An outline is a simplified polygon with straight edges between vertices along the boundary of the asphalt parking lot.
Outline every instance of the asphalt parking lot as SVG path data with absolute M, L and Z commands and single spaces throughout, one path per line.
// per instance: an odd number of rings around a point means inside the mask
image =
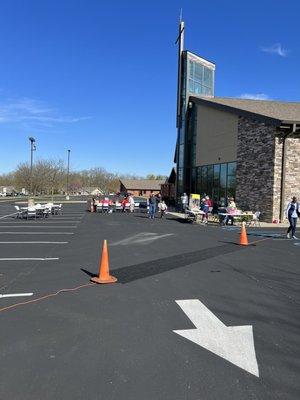
M 299 358 L 299 271 L 300 241 L 286 240 L 281 229 L 252 228 L 248 231 L 250 244 L 247 248 L 237 245 L 239 229 L 187 224 L 173 217 L 151 220 L 144 213 L 100 215 L 86 212 L 83 204 L 64 205 L 63 215 L 52 216 L 46 220 L 18 220 L 9 215 L 15 211 L 10 204 L 0 204 L 0 296 L 1 345 L 0 398 L 12 400 L 52 399 L 209 400 L 298 399 L 300 395 Z M 108 240 L 111 274 L 118 278 L 117 284 L 99 285 L 90 283 L 90 278 L 98 272 L 99 257 L 104 238 Z M 6 297 L 17 294 L 21 297 Z

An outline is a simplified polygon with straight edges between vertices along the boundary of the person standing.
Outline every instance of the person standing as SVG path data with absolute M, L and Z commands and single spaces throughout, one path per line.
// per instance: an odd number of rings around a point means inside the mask
M 202 223 L 208 223 L 208 218 L 209 208 L 210 208 L 212 203 L 209 197 L 210 196 L 205 196 L 205 197 L 202 201 L 202 206 L 201 208 L 204 213 L 203 215 L 202 213 Z
M 131 213 L 134 212 L 135 204 L 134 198 L 131 194 L 128 199 L 129 201 L 130 207 L 130 211 Z
M 154 219 L 155 218 L 156 206 L 157 202 L 156 198 L 153 193 L 152 193 L 149 198 L 149 217 L 150 219 Z
M 287 231 L 287 237 L 289 240 L 290 236 L 290 231 L 293 239 L 297 239 L 297 237 L 295 236 L 297 221 L 298 216 L 299 218 L 300 213 L 299 204 L 297 203 L 297 199 L 294 195 L 291 202 L 290 201 L 288 205 L 286 211 L 286 215 L 289 221 L 290 225 Z
M 127 199 L 126 195 L 122 201 L 121 206 L 122 204 L 122 212 L 125 212 L 126 210 L 126 206 L 128 203 L 128 197 Z
M 181 199 L 182 209 L 184 213 L 186 209 L 187 209 L 188 205 L 188 197 L 186 193 L 183 193 L 182 197 L 181 195 Z
M 227 214 L 224 219 L 224 225 L 227 225 L 230 219 L 231 222 L 231 226 L 232 224 L 233 226 L 234 218 L 233 216 L 237 213 L 237 207 L 233 197 L 230 197 L 228 200 L 229 203 L 226 209 L 226 212 Z
M 160 211 L 161 216 L 159 217 L 164 218 L 164 216 L 167 210 L 167 206 L 164 200 L 162 200 L 158 205 L 158 207 Z

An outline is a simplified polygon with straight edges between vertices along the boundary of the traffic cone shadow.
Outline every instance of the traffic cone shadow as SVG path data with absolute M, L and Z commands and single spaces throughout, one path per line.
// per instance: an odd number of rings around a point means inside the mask
M 246 229 L 245 222 L 243 222 L 242 225 L 240 235 L 240 240 L 239 244 L 244 246 L 248 246 L 249 245 L 248 240 Z
M 104 240 L 103 244 L 102 251 L 101 259 L 99 265 L 99 272 L 98 276 L 92 277 L 91 280 L 92 282 L 102 284 L 113 283 L 117 282 L 117 278 L 109 274 L 109 260 L 107 244 L 107 240 Z

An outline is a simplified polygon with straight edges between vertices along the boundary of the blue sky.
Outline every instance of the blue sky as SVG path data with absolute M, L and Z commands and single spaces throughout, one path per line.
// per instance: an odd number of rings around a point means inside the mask
M 172 166 L 176 136 L 175 119 L 176 105 L 177 49 L 174 43 L 177 36 L 179 14 L 182 7 L 186 27 L 185 48 L 215 62 L 216 66 L 215 96 L 246 97 L 300 101 L 300 52 L 299 29 L 300 2 L 296 0 L 277 1 L 265 0 L 247 2 L 214 0 L 214 2 L 169 0 L 130 1 L 118 0 L 111 2 L 96 0 L 2 0 L 0 4 L 0 144 L 0 173 L 11 171 L 18 163 L 29 160 L 29 135 L 37 139 L 36 158 L 67 159 L 67 149 L 71 149 L 71 169 L 76 170 L 100 166 L 110 171 L 143 175 L 150 173 L 168 174 Z

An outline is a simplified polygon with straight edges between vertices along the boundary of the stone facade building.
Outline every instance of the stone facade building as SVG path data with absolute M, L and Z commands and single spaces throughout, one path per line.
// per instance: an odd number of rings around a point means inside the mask
M 238 207 L 244 210 L 258 211 L 262 212 L 262 219 L 266 221 L 283 220 L 285 207 L 293 195 L 300 197 L 300 103 L 295 103 L 211 97 L 211 98 L 190 96 L 185 119 L 186 126 L 184 164 L 181 190 L 177 190 L 177 197 L 181 192 L 207 194 L 212 197 L 215 202 L 226 203 L 226 199 L 231 196 L 235 197 Z
M 174 162 L 176 163 L 176 200 L 179 204 L 182 193 L 206 194 L 212 197 L 215 204 L 225 206 L 228 197 L 235 197 L 238 206 L 244 210 L 260 211 L 265 221 L 283 220 L 285 207 L 292 196 L 297 196 L 300 200 L 300 103 L 214 97 L 216 64 L 184 48 L 184 37 L 185 29 L 184 22 L 180 21 L 177 40 L 178 46 L 177 110 L 176 115 L 177 138 Z

